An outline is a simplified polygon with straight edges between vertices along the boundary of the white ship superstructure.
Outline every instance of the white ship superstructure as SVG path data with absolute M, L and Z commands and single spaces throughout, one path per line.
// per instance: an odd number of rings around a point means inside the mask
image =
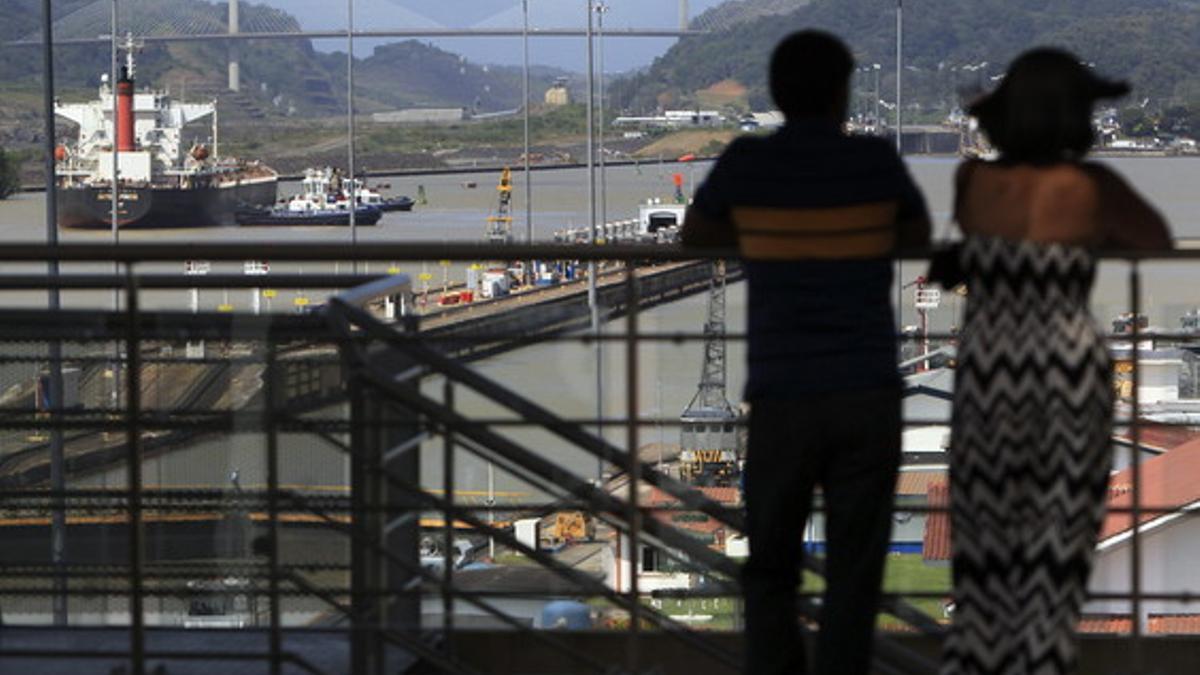
M 79 125 L 76 142 L 56 149 L 60 224 L 67 226 L 111 226 L 114 174 L 117 186 L 117 225 L 185 227 L 232 224 L 235 209 L 273 204 L 278 174 L 265 165 L 218 156 L 217 102 L 187 103 L 174 100 L 168 91 L 149 89 L 137 92 L 134 85 L 136 43 L 128 37 L 122 45 L 127 54 L 120 78 L 114 83 L 103 75 L 97 99 L 82 103 L 55 103 L 56 114 Z M 205 144 L 184 139 L 185 126 L 205 118 L 211 118 L 211 149 Z

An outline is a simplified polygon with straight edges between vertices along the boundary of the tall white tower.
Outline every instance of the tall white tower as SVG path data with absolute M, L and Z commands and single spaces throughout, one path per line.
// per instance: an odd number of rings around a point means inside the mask
M 689 18 L 689 9 L 688 0 L 679 0 L 679 30 L 684 31 L 688 30 Z
M 228 88 L 232 91 L 240 91 L 240 67 L 239 63 L 240 49 L 237 41 L 231 40 L 228 45 Z M 239 34 L 239 7 L 238 0 L 228 0 L 228 34 L 233 35 Z

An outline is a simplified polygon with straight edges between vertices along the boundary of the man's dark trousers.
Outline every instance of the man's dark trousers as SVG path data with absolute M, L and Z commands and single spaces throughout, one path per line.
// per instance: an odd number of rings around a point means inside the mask
M 816 673 L 823 675 L 860 675 L 868 672 L 883 567 L 889 541 L 894 490 L 900 455 L 901 408 L 899 387 L 836 392 L 791 399 L 768 399 L 752 401 L 745 484 L 751 556 L 743 571 L 746 616 L 747 674 L 757 675 L 808 673 L 798 625 L 797 602 L 804 527 L 810 514 L 814 487 L 821 486 L 825 511 L 826 551 L 826 582 L 816 654 Z

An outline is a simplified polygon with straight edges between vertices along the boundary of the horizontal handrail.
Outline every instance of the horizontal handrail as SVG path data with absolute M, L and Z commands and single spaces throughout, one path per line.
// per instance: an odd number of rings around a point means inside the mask
M 718 258 L 738 258 L 740 253 L 734 248 L 701 249 L 659 244 L 618 244 L 588 245 L 543 243 L 498 245 L 482 243 L 455 243 L 426 241 L 405 243 L 371 243 L 368 247 L 324 242 L 272 244 L 268 247 L 259 242 L 219 244 L 134 243 L 124 244 L 61 244 L 54 246 L 24 242 L 0 242 L 0 261 L 117 262 L 127 263 L 194 260 L 237 261 L 268 259 L 274 261 L 331 261 L 432 260 L 470 261 L 493 259 L 571 259 L 587 261 L 623 260 L 638 261 L 681 261 Z M 1182 239 L 1176 248 L 1167 250 L 1105 249 L 1096 252 L 1098 258 L 1110 260 L 1200 260 L 1200 249 L 1192 239 Z M 935 246 L 904 249 L 894 257 L 901 260 L 927 259 L 941 248 Z

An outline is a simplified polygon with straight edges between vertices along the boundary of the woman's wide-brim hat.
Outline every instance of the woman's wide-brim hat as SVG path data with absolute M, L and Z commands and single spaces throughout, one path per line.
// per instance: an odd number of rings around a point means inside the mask
M 1124 96 L 1130 92 L 1130 85 L 1124 81 L 1111 80 L 1098 76 L 1093 69 L 1068 52 L 1051 48 L 1039 48 L 1024 53 L 1013 62 L 999 86 L 992 91 L 977 98 L 968 105 L 967 112 L 976 117 L 982 118 L 1007 107 L 1013 98 L 1031 100 L 1040 96 L 1068 94 L 1081 102 L 1089 104 L 1097 100 Z

